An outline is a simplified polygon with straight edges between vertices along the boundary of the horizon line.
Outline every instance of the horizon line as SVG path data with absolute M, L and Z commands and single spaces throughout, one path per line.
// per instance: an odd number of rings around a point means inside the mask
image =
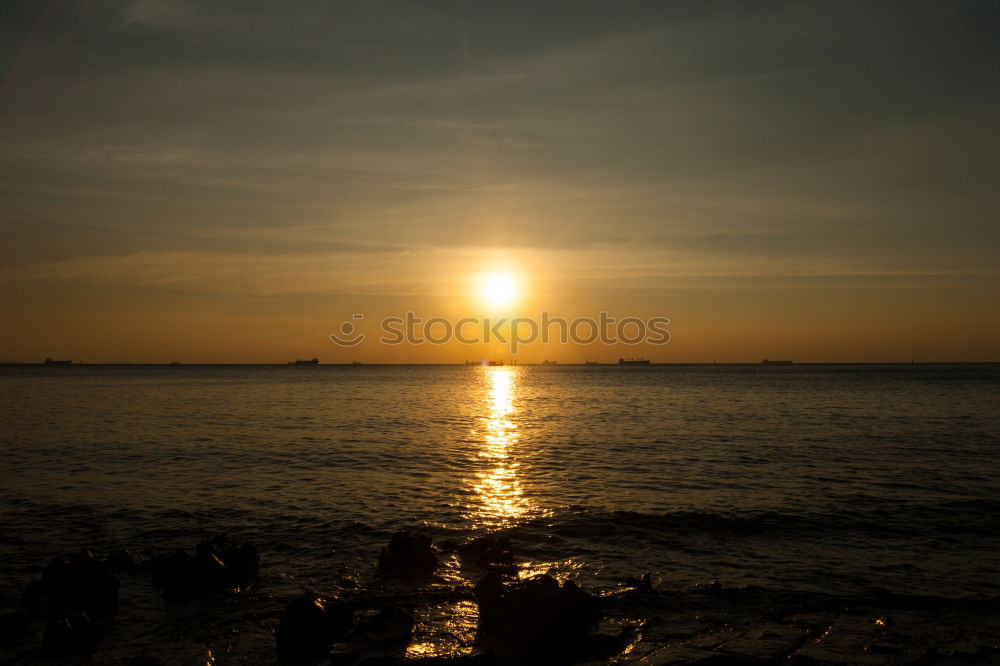
M 297 365 L 293 362 L 191 362 L 101 361 L 95 362 L 71 361 L 67 363 L 61 362 L 55 367 L 107 366 L 185 367 L 190 366 L 247 366 L 312 367 L 327 366 L 331 367 L 384 366 L 478 366 L 486 363 L 465 361 L 447 362 L 359 362 L 355 361 L 307 364 Z M 758 366 L 762 365 L 782 367 L 808 365 L 979 365 L 1000 364 L 1000 360 L 968 360 L 948 361 L 944 360 L 918 361 L 914 359 L 910 361 L 797 361 L 781 363 L 765 363 L 761 361 L 722 361 L 659 362 L 650 360 L 647 366 L 728 366 L 737 365 Z M 604 366 L 619 366 L 618 360 L 613 361 L 579 362 L 565 362 L 555 361 L 543 362 L 505 363 L 503 367 L 514 366 L 579 366 L 583 367 Z M 0 361 L 0 367 L 13 366 L 48 366 L 44 361 Z

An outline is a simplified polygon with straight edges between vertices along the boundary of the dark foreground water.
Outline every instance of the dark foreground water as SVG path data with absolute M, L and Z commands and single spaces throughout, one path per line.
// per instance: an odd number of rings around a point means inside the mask
M 349 367 L 6 367 L 0 371 L 0 607 L 16 607 L 23 587 L 50 558 L 89 546 L 100 554 L 123 545 L 145 555 L 187 547 L 220 530 L 257 546 L 263 560 L 260 582 L 234 593 L 170 605 L 144 576 L 122 576 L 122 609 L 91 662 L 116 665 L 141 656 L 153 663 L 276 663 L 273 630 L 286 602 L 304 589 L 346 597 L 392 601 L 414 612 L 418 623 L 410 655 L 459 654 L 471 651 L 478 612 L 470 588 L 483 573 L 448 555 L 435 576 L 413 583 L 381 580 L 376 571 L 378 550 L 398 528 L 422 531 L 443 542 L 498 531 L 511 537 L 522 575 L 546 571 L 600 594 L 617 591 L 625 577 L 650 570 L 657 594 L 611 603 L 611 625 L 635 627 L 635 639 L 617 661 L 669 665 L 716 652 L 852 663 L 906 663 L 932 645 L 955 659 L 988 658 L 1000 640 L 1000 367 L 993 365 L 793 366 L 533 367 L 371 366 Z M 4 655 L 16 661 L 41 640 L 39 634 Z M 722 594 L 704 587 L 711 578 L 722 581 Z

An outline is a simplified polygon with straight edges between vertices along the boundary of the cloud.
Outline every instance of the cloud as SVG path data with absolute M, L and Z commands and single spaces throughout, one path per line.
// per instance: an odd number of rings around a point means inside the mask
M 987 48 L 997 13 L 973 4 L 851 7 L 813 3 L 636 3 L 610 9 L 606 3 L 449 3 L 443 2 L 301 3 L 295 9 L 262 0 L 164 3 L 124 0 L 102 3 L 64 3 L 49 17 L 27 9 L 0 28 L 17 45 L 35 28 L 37 35 L 0 103 L 1 235 L 5 260 L 42 280 L 65 274 L 95 281 L 239 290 L 256 270 L 270 273 L 254 287 L 289 290 L 313 283 L 363 291 L 383 284 L 379 275 L 334 266 L 396 266 L 415 252 L 410 275 L 430 280 L 436 265 L 422 256 L 456 257 L 490 245 L 591 258 L 613 275 L 663 276 L 665 264 L 693 274 L 785 271 L 790 275 L 986 270 L 1000 239 L 992 221 L 999 203 L 990 178 L 1000 164 L 995 116 L 997 54 Z M 72 243 L 50 239 L 70 229 Z M 294 265 L 315 277 L 294 279 Z
M 667 293 L 678 288 L 740 289 L 786 287 L 895 288 L 972 286 L 995 281 L 1000 274 L 995 269 L 977 272 L 946 267 L 922 271 L 904 267 L 880 267 L 862 261 L 846 263 L 837 258 L 783 248 L 777 261 L 772 251 L 762 252 L 755 245 L 798 242 L 804 239 L 717 237 L 674 237 L 658 245 L 580 249 L 458 248 L 403 251 L 393 253 L 352 251 L 276 254 L 194 251 L 150 251 L 118 255 L 96 255 L 10 267 L 0 273 L 0 282 L 12 285 L 68 284 L 206 294 L 230 298 L 253 298 L 286 295 L 448 297 L 461 297 L 470 279 L 497 266 L 511 267 L 550 294 L 584 293 L 594 288 Z

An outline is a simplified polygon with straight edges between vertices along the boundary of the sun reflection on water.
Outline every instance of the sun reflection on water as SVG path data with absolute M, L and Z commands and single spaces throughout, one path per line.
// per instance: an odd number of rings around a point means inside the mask
M 478 455 L 487 461 L 488 470 L 477 475 L 473 487 L 479 502 L 479 507 L 471 517 L 477 526 L 496 528 L 508 526 L 528 512 L 531 507 L 530 503 L 525 497 L 518 478 L 518 464 L 513 455 L 519 438 L 515 419 L 515 394 L 519 368 L 505 366 L 483 368 L 487 375 L 488 389 L 485 399 L 487 413 L 484 419 L 483 445 Z
M 475 408 L 481 412 L 480 425 L 472 432 L 479 447 L 472 453 L 477 471 L 468 481 L 474 500 L 463 513 L 473 529 L 498 529 L 510 526 L 535 508 L 525 496 L 519 480 L 516 451 L 519 438 L 518 427 L 515 417 L 517 411 L 515 397 L 520 368 L 508 366 L 486 366 L 474 370 L 481 373 L 486 389 Z M 406 649 L 409 658 L 457 655 L 471 649 L 475 636 L 479 608 L 472 600 L 436 605 L 425 613 L 418 615 L 413 641 Z M 457 559 L 438 574 L 455 584 L 468 585 L 467 573 L 459 569 Z
M 473 646 L 478 618 L 478 607 L 474 601 L 467 600 L 454 603 L 437 605 L 417 614 L 417 622 L 414 632 L 414 639 L 406 648 L 406 656 L 412 659 L 426 657 L 456 656 L 465 652 Z

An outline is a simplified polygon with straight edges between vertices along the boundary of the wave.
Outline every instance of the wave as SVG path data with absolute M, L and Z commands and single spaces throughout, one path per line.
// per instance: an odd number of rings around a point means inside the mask
M 1000 535 L 1000 502 L 983 499 L 916 505 L 880 506 L 822 511 L 784 512 L 771 510 L 747 513 L 684 510 L 662 513 L 653 513 L 574 506 L 528 522 L 525 526 L 544 527 L 556 535 L 568 538 L 598 538 L 602 536 L 619 537 L 630 533 L 671 535 L 720 534 L 738 537 L 800 537 L 811 534 L 834 533 L 860 533 L 875 539 L 909 539 L 915 537 Z

